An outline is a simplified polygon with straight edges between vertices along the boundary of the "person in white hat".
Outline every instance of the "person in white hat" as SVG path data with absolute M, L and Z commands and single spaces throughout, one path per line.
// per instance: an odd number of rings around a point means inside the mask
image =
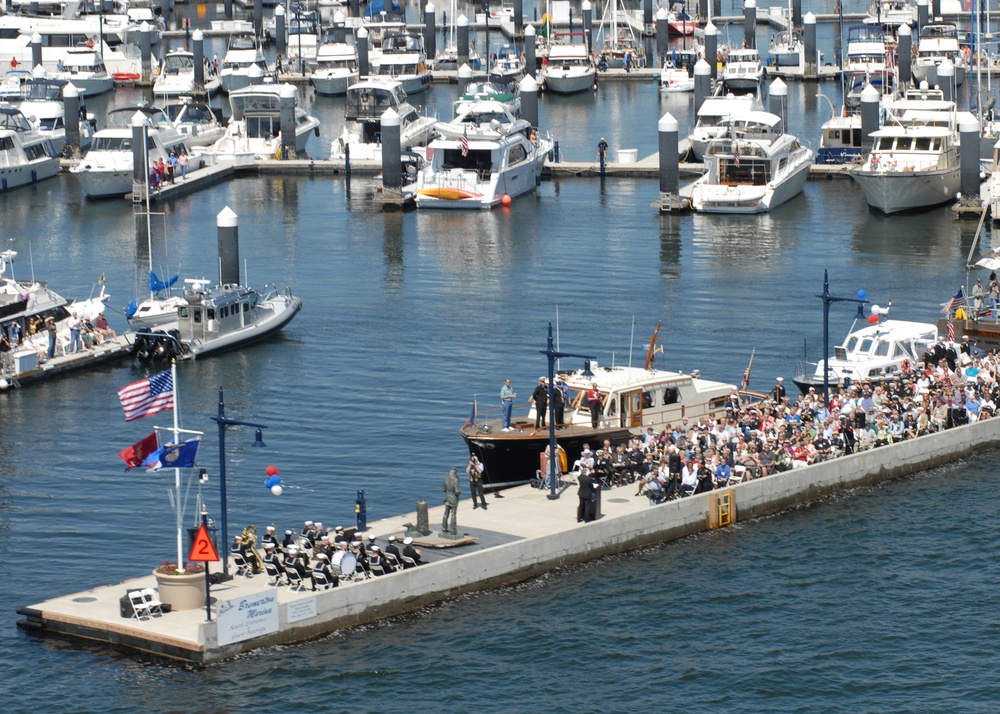
M 532 394 L 530 400 L 534 405 L 536 410 L 535 429 L 546 427 L 546 415 L 548 407 L 548 388 L 545 377 L 540 377 L 539 382 Z
M 415 566 L 422 564 L 420 549 L 413 547 L 413 537 L 406 537 L 403 542 L 404 544 L 404 549 L 402 555 L 407 558 L 411 559 Z M 404 564 L 404 567 L 409 567 L 408 565 Z
M 339 586 L 339 579 L 334 573 L 329 562 L 328 554 L 320 553 L 316 557 L 317 561 L 312 570 L 313 584 L 313 591 L 317 589 L 316 585 L 319 583 L 323 590 Z
M 388 567 L 387 572 L 393 572 L 402 563 L 401 558 L 401 553 L 398 547 L 396 536 L 390 535 L 388 538 L 388 543 L 385 549 L 385 553 L 387 557 L 384 558 L 385 563 Z
M 771 392 L 771 394 L 776 404 L 783 404 L 786 395 L 786 391 L 783 382 L 783 377 L 776 377 L 776 383 Z

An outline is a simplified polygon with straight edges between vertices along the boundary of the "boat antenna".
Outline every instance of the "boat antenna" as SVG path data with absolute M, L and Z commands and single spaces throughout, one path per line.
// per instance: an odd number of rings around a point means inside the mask
M 631 331 L 629 345 L 629 358 L 628 365 L 630 369 L 632 366 L 632 355 L 634 343 L 635 323 L 635 317 L 633 314 Z
M 560 341 L 559 320 L 559 308 L 558 304 L 555 306 L 556 310 L 556 323 L 555 327 L 556 333 L 556 349 L 557 351 L 561 349 Z M 556 365 L 557 372 L 560 366 L 560 361 L 557 357 Z

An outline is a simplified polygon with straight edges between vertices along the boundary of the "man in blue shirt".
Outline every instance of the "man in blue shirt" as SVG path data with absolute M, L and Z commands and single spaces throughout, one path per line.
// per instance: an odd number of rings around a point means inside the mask
M 513 399 L 517 396 L 511 386 L 511 379 L 506 377 L 504 385 L 500 391 L 500 396 L 503 410 L 502 423 L 502 431 L 511 431 L 511 420 Z

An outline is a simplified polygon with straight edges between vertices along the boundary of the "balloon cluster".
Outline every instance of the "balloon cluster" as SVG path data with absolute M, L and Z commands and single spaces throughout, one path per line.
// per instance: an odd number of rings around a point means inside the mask
M 281 484 L 280 472 L 273 464 L 266 467 L 267 478 L 264 483 L 265 487 L 269 489 L 276 496 L 280 496 L 283 491 Z
M 871 313 L 867 319 L 869 324 L 873 325 L 879 323 L 880 315 L 884 315 L 888 314 L 888 308 L 882 308 L 876 304 L 871 305 Z

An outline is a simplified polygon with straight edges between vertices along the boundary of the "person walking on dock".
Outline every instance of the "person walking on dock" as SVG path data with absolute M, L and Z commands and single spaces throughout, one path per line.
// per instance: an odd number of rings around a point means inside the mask
M 502 431 L 511 431 L 511 420 L 513 400 L 517 395 L 512 388 L 510 378 L 506 378 L 504 385 L 500 391 L 500 397 L 502 404 L 503 413 L 502 420 Z
M 457 468 L 452 467 L 445 478 L 443 484 L 443 489 L 445 493 L 445 506 L 442 524 L 442 532 L 457 535 L 457 509 L 460 496 L 460 486 L 457 474 Z
M 80 335 L 82 324 L 82 320 L 78 317 L 77 312 L 73 311 L 67 323 L 70 333 L 70 352 L 75 353 L 79 351 L 80 347 Z

